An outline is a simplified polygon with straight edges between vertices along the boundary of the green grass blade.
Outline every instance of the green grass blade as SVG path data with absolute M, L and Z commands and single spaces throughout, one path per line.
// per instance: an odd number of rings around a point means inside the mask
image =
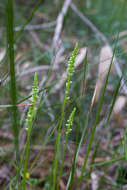
M 34 7 L 30 15 L 27 19 L 26 21 L 18 32 L 16 36 L 16 39 L 14 41 L 14 45 L 16 42 L 22 34 L 23 33 L 25 28 L 27 25 L 28 23 L 29 25 L 29 23 L 32 19 L 35 13 L 38 9 L 40 6 L 41 2 L 43 2 L 43 0 L 38 0 L 38 1 Z M 1 61 L 0 60 L 0 64 L 4 63 L 4 61 L 5 61 L 9 51 L 8 46 L 5 54 L 5 55 Z
M 76 140 L 75 146 L 75 150 L 72 164 L 72 170 L 70 176 L 69 184 L 67 184 L 69 190 L 73 190 L 74 178 L 75 171 L 76 167 L 76 163 L 77 157 L 76 158 L 78 150 L 78 144 Z
M 14 27 L 14 23 L 13 18 L 14 20 L 13 9 L 13 5 L 14 1 L 10 0 L 7 0 L 6 4 L 6 8 L 7 24 L 6 23 L 7 29 L 7 45 L 9 53 L 9 57 L 10 75 L 10 90 L 11 104 L 13 105 L 12 110 L 12 128 L 14 136 L 14 141 L 16 153 L 16 158 L 18 164 L 19 161 L 19 157 L 20 159 L 19 152 L 19 132 L 18 117 L 17 100 L 16 80 L 15 75 L 15 70 L 14 53 L 14 33 L 13 29 Z
M 80 141 L 78 145 L 78 148 L 74 150 L 76 150 L 76 154 L 73 155 L 75 155 L 73 161 L 72 165 L 72 169 L 73 171 L 71 171 L 70 176 L 69 176 L 66 188 L 66 190 L 68 190 L 70 186 L 72 179 L 74 175 L 73 176 L 74 171 L 73 167 L 74 169 L 76 166 L 77 159 L 80 151 L 80 149 L 85 137 L 88 125 L 89 117 L 89 111 L 86 119 L 85 126 L 86 127 L 84 127 Z
M 75 147 L 75 151 L 73 160 L 72 165 L 72 170 L 68 179 L 67 186 L 66 185 L 66 190 L 68 190 L 68 189 L 73 187 L 73 182 L 74 174 L 76 166 L 77 159 L 80 151 L 81 146 L 85 137 L 88 125 L 89 117 L 89 111 L 86 118 L 86 119 L 84 128 L 82 134 L 80 141 L 78 145 L 78 146 Z M 88 66 L 87 63 L 87 52 L 86 54 L 84 63 L 83 72 L 84 76 L 83 80 L 83 84 L 82 97 L 85 96 L 86 81 L 87 67 Z
M 106 161 L 92 164 L 89 165 L 89 167 L 93 167 L 106 165 L 111 164 L 118 161 L 125 160 L 125 156 L 121 156 L 120 158 L 116 158 Z
M 69 134 L 71 130 L 72 122 L 73 124 L 73 119 L 75 114 L 76 108 L 74 108 L 67 122 L 66 126 L 67 126 L 65 138 L 65 141 L 63 149 L 63 154 L 62 161 L 61 165 L 60 172 L 57 184 L 57 190 L 59 189 L 60 180 L 63 172 L 63 168 L 65 159 L 65 155 L 66 153 L 68 140 Z
M 109 111 L 108 114 L 105 126 L 107 127 L 108 126 L 111 115 L 116 101 L 116 99 L 118 95 L 121 83 L 121 81 L 123 77 L 123 76 L 120 78 L 115 90 L 114 89 L 114 93 L 112 103 Z
M 127 163 L 127 129 L 126 127 L 125 132 L 123 139 L 123 146 L 125 158 L 125 159 Z
M 57 82 L 54 82 L 50 84 L 51 85 L 46 86 L 38 91 L 38 94 L 42 92 L 51 88 L 52 89 L 56 83 Z M 20 104 L 32 97 L 33 94 L 30 95 L 24 98 L 19 101 L 18 100 L 18 104 Z
M 86 168 L 87 161 L 89 156 L 90 150 L 94 139 L 94 135 L 96 130 L 97 124 L 100 118 L 100 115 L 104 100 L 104 96 L 106 91 L 106 86 L 107 86 L 110 73 L 113 62 L 113 59 L 116 51 L 118 39 L 119 39 L 119 35 L 122 24 L 122 19 L 124 15 L 125 11 L 125 6 L 127 2 L 127 1 L 124 0 L 124 2 L 121 10 L 122 14 L 121 14 L 122 16 L 120 18 L 121 20 L 119 29 L 117 37 L 115 44 L 115 45 L 112 58 L 109 68 L 108 73 L 106 77 L 105 83 L 104 86 L 102 93 L 102 95 L 99 102 L 99 106 L 98 107 L 96 116 L 93 128 L 92 127 L 91 135 L 87 151 L 86 156 L 84 160 L 84 162 L 83 166 L 81 170 L 81 174 L 79 178 L 78 186 L 79 186 L 83 178 L 84 172 Z
M 38 0 L 32 11 L 30 15 L 27 19 L 26 21 L 18 32 L 16 38 L 15 43 L 17 40 L 21 35 L 24 31 L 24 28 L 28 25 L 26 24 L 30 24 L 29 23 L 32 19 L 36 11 L 37 11 L 40 6 L 40 5 L 43 0 Z
M 116 48 L 116 44 L 115 46 L 111 62 L 109 67 L 107 76 L 105 82 L 101 97 L 100 98 L 99 104 L 98 107 L 96 116 L 93 128 L 92 128 L 90 140 L 88 146 L 87 152 L 85 158 L 83 166 L 81 170 L 81 174 L 79 178 L 79 182 L 78 185 L 80 184 L 83 178 L 84 172 L 86 168 L 87 161 L 89 156 L 90 151 L 94 138 L 94 136 L 98 122 L 100 118 L 100 115 L 104 100 L 104 96 L 106 91 L 106 89 L 108 82 L 109 77 L 112 65 L 115 52 Z
M 55 151 L 55 155 L 53 171 L 53 188 L 51 189 L 55 190 L 56 184 L 57 173 L 58 165 L 58 160 L 59 156 L 57 155 L 59 155 L 60 143 L 61 130 L 64 116 L 65 109 L 67 100 L 68 100 L 69 96 L 69 92 L 70 86 L 72 82 L 71 83 L 71 78 L 73 74 L 74 70 L 74 66 L 77 54 L 78 48 L 78 44 L 76 44 L 74 49 L 72 53 L 72 55 L 69 60 L 67 71 L 68 74 L 67 77 L 66 87 L 64 99 L 62 107 L 61 115 L 61 119 L 59 124 L 58 133 L 56 139 Z M 50 185 L 51 187 L 51 184 Z
M 83 73 L 83 83 L 82 96 L 85 94 L 86 85 L 86 81 L 87 69 L 87 51 L 86 54 L 84 62 Z
M 27 136 L 25 150 L 24 168 L 23 175 L 22 185 L 22 189 L 25 190 L 26 190 L 26 184 L 27 174 L 28 170 L 27 172 L 28 162 L 29 156 L 30 142 L 32 127 L 32 123 L 34 118 L 35 108 L 36 103 L 37 99 L 38 89 L 38 85 L 37 74 L 35 73 L 34 79 L 33 90 L 32 88 L 33 93 L 32 98 L 32 104 L 29 108 L 28 114 L 27 117 L 27 128 L 26 126 Z

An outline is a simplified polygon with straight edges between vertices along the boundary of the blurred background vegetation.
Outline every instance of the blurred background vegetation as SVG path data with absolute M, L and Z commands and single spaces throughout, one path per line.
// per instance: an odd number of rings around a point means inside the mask
M 63 189 L 67 182 L 67 178 L 71 167 L 71 157 L 74 152 L 74 145 L 79 142 L 86 121 L 98 75 L 98 70 L 100 51 L 105 44 L 100 38 L 98 33 L 94 33 L 90 27 L 82 20 L 70 6 L 64 18 L 59 41 L 57 47 L 53 47 L 53 38 L 55 33 L 56 21 L 65 1 L 63 0 L 43 0 L 25 29 L 16 41 L 15 46 L 15 61 L 18 96 L 18 102 L 21 103 L 18 107 L 20 120 L 19 124 L 21 131 L 21 142 L 23 142 L 22 128 L 23 128 L 26 114 L 30 103 L 30 98 L 25 101 L 21 101 L 31 93 L 34 73 L 32 69 L 36 70 L 38 76 L 39 84 L 42 84 L 41 88 L 48 87 L 41 95 L 37 108 L 37 112 L 34 123 L 31 146 L 30 167 L 41 147 L 45 142 L 51 131 L 59 119 L 64 96 L 65 82 L 60 88 L 55 90 L 55 85 L 59 83 L 63 73 L 66 71 L 68 60 L 77 41 L 79 45 L 79 51 L 82 48 L 87 48 L 88 58 L 87 73 L 85 91 L 82 96 L 84 77 L 84 59 L 76 69 L 72 80 L 72 84 L 70 92 L 70 100 L 68 101 L 63 123 L 64 125 L 74 106 L 77 108 L 72 132 L 70 134 L 67 156 L 65 161 L 64 172 L 61 183 L 61 189 Z M 120 69 L 126 71 L 127 67 L 126 61 L 127 57 L 127 5 L 125 8 L 125 13 L 121 20 L 122 12 L 123 0 L 74 0 L 72 1 L 77 8 L 79 12 L 89 19 L 100 32 L 106 37 L 112 48 L 114 48 L 116 37 L 120 27 L 120 36 L 117 45 L 116 56 Z M 118 74 L 116 71 L 110 76 L 100 120 L 98 124 L 98 129 L 95 135 L 95 139 L 90 154 L 89 163 L 108 160 L 114 156 L 118 157 L 123 153 L 122 143 L 122 139 L 124 131 L 127 125 L 127 110 L 125 105 L 116 115 L 111 117 L 108 130 L 104 128 L 104 121 L 107 115 L 111 103 L 114 90 L 119 78 Z M 8 106 L 0 106 L 0 147 L 0 189 L 8 189 L 8 182 L 12 177 L 12 171 L 14 174 L 13 138 L 11 128 L 11 108 Z M 90 174 L 95 174 L 98 179 L 98 185 L 97 189 L 113 190 L 126 188 L 127 180 L 127 163 L 122 161 L 116 162 L 111 165 L 96 167 L 92 169 L 88 169 L 88 174 L 82 184 L 82 189 L 88 189 L 95 190 L 92 185 L 93 179 Z M 10 105 L 9 82 L 8 74 L 9 70 L 8 61 L 8 56 L 5 56 L 6 48 L 6 34 L 5 25 L 6 27 L 5 0 L 0 0 L 0 78 L 2 82 L 0 86 L 0 105 Z M 30 189 L 46 189 L 50 175 L 50 170 L 52 165 L 56 133 L 54 133 L 35 164 L 30 177 Z M 21 26 L 27 21 L 33 10 L 36 6 L 37 1 L 14 0 L 14 12 L 15 40 Z M 98 102 L 96 102 L 92 108 L 90 115 L 88 127 L 86 133 L 77 163 L 76 177 L 80 172 L 78 168 L 82 167 L 88 140 L 95 118 Z M 126 95 L 121 88 L 120 94 L 126 98 Z M 124 79 L 127 80 L 127 74 L 124 72 Z M 41 66 L 47 66 L 48 69 L 42 69 Z M 54 64 L 57 67 L 54 69 Z

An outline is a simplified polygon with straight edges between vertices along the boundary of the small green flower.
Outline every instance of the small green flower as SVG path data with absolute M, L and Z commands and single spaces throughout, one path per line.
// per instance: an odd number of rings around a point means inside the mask
M 35 72 L 34 78 L 34 82 L 32 90 L 32 104 L 29 108 L 28 115 L 27 113 L 26 125 L 26 129 L 27 131 L 30 127 L 31 129 L 32 123 L 32 122 L 34 115 L 35 111 L 35 107 L 38 95 L 38 84 L 37 75 Z
M 74 49 L 72 53 L 72 55 L 69 60 L 67 71 L 68 75 L 67 76 L 66 89 L 65 94 L 68 99 L 69 87 L 70 89 L 70 84 L 72 84 L 71 78 L 74 72 L 74 66 L 77 54 L 78 48 L 78 44 L 76 44 Z
M 68 66 L 67 71 L 69 76 L 71 77 L 74 71 L 74 65 L 77 54 L 78 49 L 78 45 L 76 42 L 76 44 L 71 57 L 70 57 Z
M 32 128 L 32 124 L 35 112 L 35 107 L 37 99 L 38 89 L 38 84 L 37 75 L 35 72 L 34 78 L 34 82 L 32 90 L 33 95 L 32 96 L 32 104 L 29 108 L 29 110 L 27 116 L 26 124 L 27 136 L 25 148 L 24 152 L 25 151 L 24 165 L 24 169 L 23 184 L 23 189 L 27 189 L 25 188 L 26 184 L 26 180 L 29 179 L 30 175 L 27 171 L 28 165 L 29 153 L 30 145 L 30 141 Z
M 71 130 L 72 123 L 73 125 L 73 120 L 75 112 L 76 112 L 76 108 L 75 107 L 70 115 L 68 120 L 67 121 L 66 127 L 67 125 L 66 135 L 68 135 L 72 129 Z

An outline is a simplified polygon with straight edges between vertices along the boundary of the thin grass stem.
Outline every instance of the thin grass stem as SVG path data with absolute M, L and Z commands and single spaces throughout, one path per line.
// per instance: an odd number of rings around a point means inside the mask
M 14 18 L 13 7 L 14 1 L 12 0 L 7 0 L 6 5 L 6 10 L 7 22 L 6 26 L 7 32 L 7 45 L 9 53 L 9 57 L 10 75 L 10 90 L 11 104 L 14 106 L 10 109 L 12 109 L 12 128 L 14 136 L 14 141 L 16 153 L 16 159 L 18 165 L 20 157 L 19 154 L 19 133 L 18 116 L 17 101 L 17 97 L 16 80 L 15 68 L 14 55 L 14 29 L 13 31 L 14 25 Z

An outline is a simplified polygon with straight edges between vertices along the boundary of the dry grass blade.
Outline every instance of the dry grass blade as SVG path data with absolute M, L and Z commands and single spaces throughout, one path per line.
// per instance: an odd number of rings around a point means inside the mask
M 0 53 L 0 63 L 2 61 L 5 55 L 6 51 L 6 50 L 7 49 L 3 48 Z
M 99 98 L 101 90 L 104 85 L 104 81 L 108 72 L 108 71 L 111 61 L 113 55 L 112 48 L 111 50 L 110 46 L 107 45 L 103 47 L 102 48 L 100 52 L 100 59 L 98 69 L 98 76 L 95 88 L 93 97 L 92 102 L 92 106 L 94 103 L 95 100 L 97 102 Z M 113 70 L 113 64 L 112 66 L 112 72 Z
M 124 107 L 126 103 L 127 100 L 125 96 L 119 96 L 116 101 L 114 107 L 113 111 L 115 115 L 116 114 L 119 113 Z
M 68 10 L 69 6 L 71 2 L 71 0 L 65 0 L 65 1 L 61 10 L 57 18 L 57 22 L 55 31 L 53 39 L 53 47 L 57 49 L 57 47 L 59 40 L 63 24 L 64 18 L 64 17 L 66 14 Z

